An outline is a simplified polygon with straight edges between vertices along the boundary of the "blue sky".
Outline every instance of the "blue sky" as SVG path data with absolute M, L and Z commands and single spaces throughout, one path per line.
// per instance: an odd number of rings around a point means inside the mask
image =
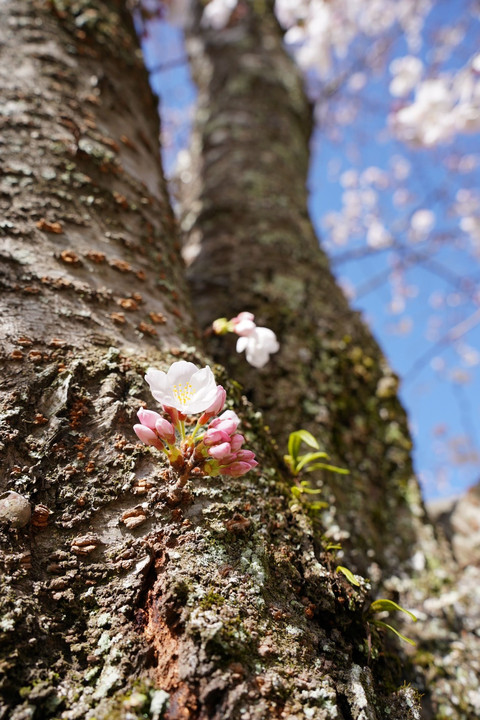
M 480 462 L 470 451 L 480 449 L 480 371 L 462 361 L 449 342 L 436 348 L 428 336 L 433 322 L 444 323 L 445 330 L 463 320 L 469 308 L 462 305 L 462 293 L 441 276 L 443 271 L 459 278 L 472 277 L 480 288 L 480 270 L 464 250 L 465 242 L 458 230 L 458 221 L 448 213 L 444 199 L 438 193 L 448 185 L 450 198 L 462 186 L 479 187 L 479 169 L 460 178 L 452 176 L 441 162 L 444 156 L 429 150 L 411 152 L 385 134 L 386 114 L 378 111 L 361 113 L 358 123 L 344 130 L 341 143 L 331 141 L 317 128 L 312 143 L 312 156 L 309 183 L 311 217 L 320 238 L 324 239 L 337 277 L 364 291 L 352 301 L 370 325 L 392 366 L 402 379 L 400 394 L 409 415 L 414 442 L 414 460 L 427 498 L 456 495 L 480 478 Z M 406 155 L 413 164 L 408 186 L 421 206 L 433 209 L 437 217 L 436 229 L 449 234 L 449 241 L 440 243 L 435 253 L 435 267 L 429 269 L 428 264 L 415 262 L 406 274 L 406 282 L 414 288 L 415 296 L 409 299 L 403 314 L 397 317 L 388 312 L 391 290 L 387 278 L 394 257 L 390 250 L 376 252 L 365 258 L 339 262 L 345 251 L 365 244 L 362 238 L 344 248 L 334 247 L 329 241 L 321 218 L 327 212 L 341 209 L 341 189 L 337 178 L 356 161 L 360 170 L 370 165 L 387 169 L 391 156 L 399 153 Z M 164 136 L 164 159 L 167 175 L 172 172 L 178 150 L 188 145 L 195 91 L 191 82 L 180 32 L 159 21 L 150 23 L 143 47 L 147 68 L 163 68 L 151 75 L 152 86 L 159 97 Z M 408 254 L 412 252 L 401 227 L 406 223 L 385 192 L 381 199 L 382 218 L 387 228 L 397 228 L 395 236 Z M 440 1 L 426 28 L 426 37 L 433 36 L 440 23 L 457 22 L 459 7 Z M 371 107 L 388 109 L 388 72 L 367 87 L 366 94 Z M 476 48 L 479 24 L 475 23 L 468 30 L 459 52 L 447 62 L 446 69 L 461 65 Z M 460 153 L 480 153 L 480 138 L 470 136 L 459 140 L 456 146 Z M 479 325 L 464 338 L 470 347 L 480 350 L 480 329 Z M 468 384 L 453 382 L 451 376 L 454 371 L 470 375 Z M 407 334 L 398 333 L 398 322 L 406 316 L 412 327 Z M 432 50 L 427 43 L 420 56 L 427 61 Z M 436 307 L 439 292 L 445 295 L 443 305 Z M 401 54 L 406 53 L 400 39 L 397 50 Z M 421 253 L 424 249 L 421 244 L 413 249 Z

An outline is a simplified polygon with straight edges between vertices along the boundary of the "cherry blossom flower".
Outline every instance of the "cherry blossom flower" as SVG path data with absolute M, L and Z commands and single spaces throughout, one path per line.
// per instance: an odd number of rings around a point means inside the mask
M 270 355 L 278 351 L 280 346 L 274 332 L 268 328 L 257 326 L 253 314 L 249 312 L 242 312 L 230 320 L 223 318 L 219 318 L 213 322 L 212 327 L 216 334 L 224 334 L 228 332 L 233 332 L 240 336 L 237 342 L 236 348 L 239 353 L 245 350 L 247 361 L 256 368 L 262 368 L 269 360 Z
M 237 0 L 211 0 L 205 7 L 202 18 L 202 24 L 211 27 L 216 30 L 220 30 L 227 26 L 230 19 L 231 15 L 237 4 Z
M 390 64 L 390 70 L 393 76 L 389 89 L 391 94 L 396 97 L 404 97 L 413 90 L 419 81 L 423 72 L 423 64 L 421 60 L 413 56 L 407 56 L 394 59 Z
M 172 364 L 167 373 L 153 368 L 148 369 L 145 379 L 149 385 L 154 398 L 163 405 L 172 408 L 184 414 L 195 414 L 207 410 L 217 399 L 217 387 L 212 370 L 208 366 L 200 370 L 193 362 L 179 361 Z
M 416 239 L 420 239 L 431 231 L 435 223 L 435 215 L 430 209 L 419 209 L 413 213 L 410 222 L 411 227 L 415 234 Z
M 141 408 L 137 412 L 140 423 L 133 428 L 138 438 L 147 445 L 153 446 L 165 454 L 177 478 L 176 488 L 184 487 L 190 477 L 227 475 L 233 477 L 240 477 L 258 464 L 252 451 L 241 448 L 246 438 L 237 432 L 240 420 L 234 411 L 228 410 L 219 415 L 225 405 L 226 393 L 223 387 L 216 385 L 212 371 L 208 366 L 202 369 L 190 362 L 177 361 L 165 372 L 149 368 L 145 377 L 155 398 L 162 404 L 163 410 L 170 418 L 171 422 L 157 412 Z M 194 428 L 190 430 L 191 422 L 186 424 L 187 415 L 203 412 Z
M 262 368 L 268 363 L 271 354 L 276 353 L 280 347 L 274 332 L 268 328 L 264 327 L 256 327 L 254 331 L 247 336 L 240 336 L 237 342 L 236 349 L 239 353 L 245 351 L 247 361 L 253 366 L 257 368 Z

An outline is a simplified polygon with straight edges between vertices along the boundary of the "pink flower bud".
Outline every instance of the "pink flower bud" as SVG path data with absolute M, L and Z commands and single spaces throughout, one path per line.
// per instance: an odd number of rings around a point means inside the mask
M 242 336 L 248 336 L 252 334 L 255 330 L 256 326 L 254 322 L 249 320 L 243 320 L 235 323 L 234 326 L 234 331 L 237 335 Z
M 225 442 L 220 444 L 219 444 L 209 448 L 209 455 L 217 460 L 223 460 L 231 455 L 231 448 L 229 442 Z
M 142 408 L 140 408 L 137 413 L 139 419 L 141 424 L 153 430 L 155 429 L 155 424 L 161 417 L 159 413 L 149 410 Z
M 237 425 L 240 423 L 240 420 L 235 412 L 231 410 L 225 410 L 219 417 L 214 419 L 210 424 L 210 427 L 215 427 L 221 422 L 228 420 L 232 420 L 236 421 Z
M 146 444 L 151 445 L 155 447 L 160 450 L 164 449 L 163 448 L 163 444 L 157 436 L 154 431 L 142 424 L 137 424 L 133 426 L 134 431 L 140 440 Z
M 159 417 L 155 425 L 155 429 L 161 439 L 162 440 L 170 445 L 175 444 L 175 430 L 172 424 L 167 420 L 165 418 Z
M 237 461 L 248 462 L 253 461 L 255 458 L 255 454 L 253 451 L 247 450 L 239 450 L 236 454 L 236 459 Z
M 175 426 L 181 421 L 185 420 L 186 416 L 175 408 L 166 405 L 162 405 L 163 409 L 171 418 L 172 422 Z
M 222 386 L 217 386 L 217 393 L 216 398 L 212 405 L 206 409 L 199 420 L 199 424 L 202 425 L 206 423 L 213 417 L 217 415 L 223 408 L 225 403 L 226 397 L 226 392 Z
M 210 423 L 209 428 L 213 428 L 221 430 L 228 433 L 229 435 L 233 435 L 240 422 L 240 420 L 235 412 L 227 410 L 223 414 L 216 418 Z
M 243 435 L 239 434 L 235 434 L 230 440 L 232 452 L 235 452 L 239 450 L 243 444 L 245 439 Z
M 227 442 L 229 443 L 230 439 L 230 435 L 222 430 L 216 429 L 211 430 L 210 427 L 206 432 L 203 438 L 203 442 L 207 447 L 221 443 Z
M 256 325 L 254 321 L 254 315 L 249 312 L 241 312 L 234 318 L 232 318 L 230 322 L 233 327 L 233 331 L 238 335 L 243 336 L 247 336 L 256 330 Z
M 220 474 L 229 476 L 234 477 L 239 477 L 245 474 L 251 470 L 253 466 L 259 464 L 254 461 L 249 462 L 235 462 L 227 466 L 223 467 L 219 469 Z

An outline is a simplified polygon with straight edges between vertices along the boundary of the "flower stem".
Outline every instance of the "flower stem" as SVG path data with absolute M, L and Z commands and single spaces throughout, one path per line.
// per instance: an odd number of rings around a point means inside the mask
M 193 442 L 197 433 L 202 425 L 200 422 L 201 421 L 197 421 L 196 425 L 190 437 L 190 440 Z

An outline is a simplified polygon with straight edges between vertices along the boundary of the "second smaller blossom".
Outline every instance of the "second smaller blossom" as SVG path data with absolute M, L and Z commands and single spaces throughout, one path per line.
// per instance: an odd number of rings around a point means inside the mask
M 237 352 L 241 353 L 245 350 L 247 362 L 257 368 L 262 368 L 268 363 L 271 354 L 278 352 L 280 346 L 274 332 L 270 329 L 265 327 L 257 326 L 253 314 L 249 312 L 241 312 L 235 317 L 229 320 L 225 318 L 220 318 L 214 321 L 212 325 L 213 331 L 217 334 L 224 334 L 228 332 L 233 332 L 239 336 L 236 347 Z

